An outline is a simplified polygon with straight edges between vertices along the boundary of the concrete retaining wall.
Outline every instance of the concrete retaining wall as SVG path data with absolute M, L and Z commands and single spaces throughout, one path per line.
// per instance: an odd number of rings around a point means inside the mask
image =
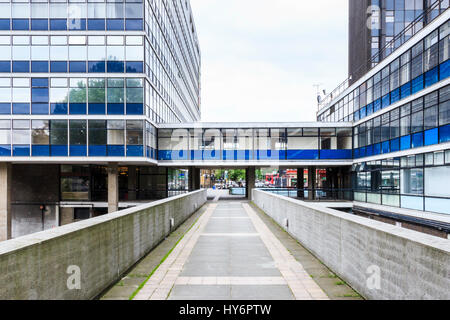
M 170 232 L 170 219 L 174 218 L 175 228 L 182 223 L 206 202 L 206 189 L 167 199 L 57 228 L 0 243 L 0 299 L 92 299 L 116 281 L 132 266 L 165 238 Z M 77 283 L 70 280 L 76 280 L 78 267 L 80 272 L 80 289 L 68 289 L 67 280 L 73 285 Z
M 348 283 L 363 296 L 370 299 L 450 299 L 450 240 L 443 239 L 337 211 L 313 204 L 280 196 L 266 192 L 253 190 L 253 202 L 273 219 L 326 265 Z M 378 290 L 376 274 L 379 269 L 380 279 Z M 288 219 L 288 228 L 285 220 Z

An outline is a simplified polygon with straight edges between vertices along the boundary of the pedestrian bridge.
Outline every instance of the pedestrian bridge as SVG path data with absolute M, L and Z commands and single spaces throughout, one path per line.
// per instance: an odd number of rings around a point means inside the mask
M 351 164 L 353 158 L 352 151 L 352 123 L 216 123 L 195 123 L 196 124 L 161 125 L 158 131 L 158 159 L 160 165 L 203 166 L 237 166 L 241 165 L 246 166 L 253 164 L 260 165 L 270 164 L 297 165 L 301 163 L 310 163 L 328 165 L 336 165 Z
M 447 240 L 333 210 L 317 204 L 307 203 L 253 189 L 253 201 L 208 202 L 206 189 L 194 192 L 0 243 L 0 299 L 91 299 L 101 297 L 108 299 L 176 300 L 221 299 L 267 300 L 364 298 L 373 299 L 450 299 L 448 272 L 450 261 L 450 244 Z

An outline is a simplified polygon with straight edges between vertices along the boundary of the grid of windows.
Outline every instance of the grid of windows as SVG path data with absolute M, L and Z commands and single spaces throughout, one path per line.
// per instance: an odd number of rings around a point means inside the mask
M 218 129 L 160 129 L 158 133 L 158 144 L 159 160 L 224 160 L 228 161 L 241 160 L 319 160 L 352 159 L 352 128 L 270 128 L 226 129 L 216 128 Z
M 110 1 L 98 0 L 86 3 L 86 1 L 64 1 L 38 2 L 25 3 L 28 1 L 16 2 L 2 1 L 0 4 L 0 30 L 37 30 L 42 31 L 46 30 L 59 31 L 69 30 L 70 31 L 78 31 L 93 30 L 97 31 L 106 30 L 116 31 L 121 30 L 143 30 L 143 5 L 142 0 L 114 1 Z
M 354 129 L 354 158 L 360 158 L 400 151 L 443 143 L 450 141 L 450 85 L 443 88 L 395 109 L 380 116 L 374 118 L 361 124 Z
M 449 0 L 372 0 L 371 3 L 375 9 L 372 17 L 371 42 L 371 55 L 373 57 L 373 66 L 374 66 L 389 55 L 420 30 L 428 23 L 433 20 L 441 13 L 449 7 Z M 394 37 L 399 36 L 405 28 L 406 28 L 414 21 L 416 21 L 414 28 L 407 31 L 403 37 L 393 42 Z M 428 9 L 430 9 L 426 15 L 423 13 Z M 382 52 L 381 48 L 385 48 Z
M 21 156 L 44 157 L 52 156 L 57 157 L 126 157 L 145 157 L 156 160 L 156 128 L 148 122 L 140 120 L 81 120 L 77 119 L 65 120 L 54 120 L 35 119 L 31 120 L 0 120 L 0 156 Z
M 49 72 L 56 73 L 127 73 L 143 73 L 144 57 L 143 36 L 86 36 L 82 35 L 60 36 L 20 36 L 0 36 L 0 72 L 29 73 L 45 73 Z
M 393 158 L 380 161 L 376 161 L 360 163 L 353 166 L 353 175 L 354 197 L 355 201 L 366 202 L 410 209 L 450 214 L 450 209 L 447 204 L 450 197 L 450 193 L 446 185 L 447 181 L 441 178 L 450 174 L 450 150 L 421 154 L 397 158 Z
M 365 82 L 351 92 L 334 105 L 318 116 L 319 121 L 337 122 L 338 121 L 358 121 L 366 117 L 430 86 L 442 80 L 447 79 L 450 75 L 450 64 L 449 60 L 450 50 L 450 21 L 448 21 L 439 28 L 430 33 L 424 40 L 420 41 L 411 49 L 406 52 Z
M 18 115 L 41 115 L 45 114 L 56 115 L 106 115 L 144 115 L 144 79 L 140 78 L 18 78 L 0 78 L 0 114 L 5 115 L 9 114 Z

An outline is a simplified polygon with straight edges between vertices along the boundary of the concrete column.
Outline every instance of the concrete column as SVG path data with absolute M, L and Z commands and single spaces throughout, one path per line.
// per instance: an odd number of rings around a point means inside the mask
M 136 186 L 137 176 L 136 167 L 134 166 L 129 166 L 128 169 L 128 200 L 131 201 L 135 201 L 137 198 Z
M 11 225 L 12 227 L 11 210 L 11 163 L 0 163 L 0 241 L 10 240 L 12 236 L 12 232 Z
M 118 171 L 118 164 L 116 163 L 110 163 L 107 170 L 108 172 L 108 212 L 111 213 L 118 211 L 119 195 Z
M 246 169 L 246 193 L 248 200 L 252 201 L 252 191 L 255 187 L 256 180 L 255 167 L 250 167 Z
M 200 169 L 194 167 L 190 167 L 189 170 L 189 189 L 192 191 L 199 190 L 200 188 Z
M 316 174 L 316 167 L 309 167 L 308 170 L 308 200 L 315 200 L 315 192 Z
M 305 198 L 304 197 L 304 168 L 297 168 L 297 197 L 301 199 Z

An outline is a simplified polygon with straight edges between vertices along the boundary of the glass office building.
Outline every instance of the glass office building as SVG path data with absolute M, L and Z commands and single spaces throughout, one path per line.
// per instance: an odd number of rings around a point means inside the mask
M 376 1 L 382 8 L 380 18 L 382 22 L 377 31 L 372 30 L 374 36 L 378 37 L 380 46 L 373 46 L 374 52 L 389 42 L 383 53 L 367 72 L 321 104 L 317 115 L 320 122 L 353 122 L 353 157 L 352 176 L 355 201 L 363 206 L 380 206 L 388 211 L 393 208 L 414 210 L 449 214 L 450 194 L 446 192 L 445 181 L 449 176 L 450 152 L 450 70 L 450 14 L 448 8 L 448 1 Z M 410 23 L 414 17 L 418 17 L 414 23 Z
M 13 180 L 11 205 L 14 236 L 37 231 L 83 218 L 105 213 L 107 197 L 107 163 L 119 163 L 119 201 L 134 202 L 167 197 L 167 170 L 157 168 L 157 125 L 164 123 L 182 123 L 199 121 L 201 117 L 200 102 L 200 49 L 189 1 L 131 0 L 0 0 L 0 162 L 11 165 Z M 39 203 L 46 208 L 42 213 Z M 17 222 L 29 220 L 25 225 Z

